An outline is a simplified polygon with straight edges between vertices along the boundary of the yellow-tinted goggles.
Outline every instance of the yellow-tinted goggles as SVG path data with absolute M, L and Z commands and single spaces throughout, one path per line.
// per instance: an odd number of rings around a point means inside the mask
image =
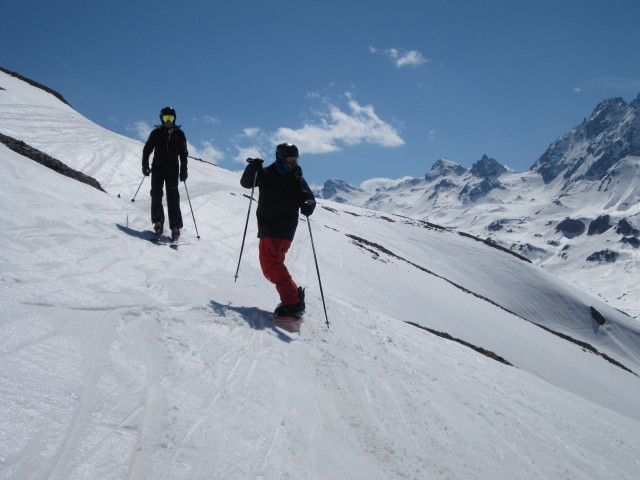
M 175 120 L 175 116 L 173 115 L 163 115 L 162 118 L 163 122 L 172 122 Z

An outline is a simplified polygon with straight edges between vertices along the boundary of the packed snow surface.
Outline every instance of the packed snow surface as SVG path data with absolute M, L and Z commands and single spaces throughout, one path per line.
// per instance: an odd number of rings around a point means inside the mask
M 307 312 L 299 335 L 276 328 L 268 317 L 278 301 L 274 287 L 263 278 L 257 258 L 257 240 L 253 207 L 238 280 L 234 280 L 251 193 L 239 187 L 239 173 L 191 160 L 187 185 L 180 186 L 185 227 L 178 249 L 146 241 L 150 233 L 148 180 L 144 181 L 135 202 L 130 202 L 141 182 L 140 143 L 100 128 L 45 92 L 0 72 L 0 133 L 16 138 L 97 179 L 108 194 L 47 169 L 0 144 L 3 186 L 0 190 L 0 217 L 3 227 L 0 276 L 0 479 L 479 479 L 500 478 L 635 479 L 640 468 L 640 329 L 637 321 L 510 254 L 464 236 L 413 219 L 322 201 L 308 224 L 302 217 L 287 263 L 297 282 L 307 288 Z M 315 244 L 330 327 L 326 326 L 311 240 Z M 471 347 L 483 348 L 510 363 L 501 363 Z M 593 320 L 591 306 L 606 318 L 604 326 Z

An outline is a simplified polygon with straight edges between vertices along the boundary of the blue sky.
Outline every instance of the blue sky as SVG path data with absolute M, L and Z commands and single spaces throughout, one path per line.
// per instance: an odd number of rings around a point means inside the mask
M 122 1 L 12 1 L 3 6 L 3 42 L 0 48 L 0 65 L 58 90 L 77 111 L 106 128 L 133 138 L 145 138 L 163 106 L 174 106 L 192 149 L 191 153 L 237 171 L 249 155 L 272 159 L 275 144 L 288 140 L 300 146 L 302 167 L 309 183 L 320 184 L 333 176 L 357 184 L 368 179 L 424 175 L 438 158 L 445 157 L 469 167 L 485 153 L 519 172 L 528 169 L 555 139 L 581 122 L 604 98 L 621 97 L 630 102 L 640 94 L 640 2 L 633 0 L 556 0 L 552 1 L 442 0 L 310 0 Z

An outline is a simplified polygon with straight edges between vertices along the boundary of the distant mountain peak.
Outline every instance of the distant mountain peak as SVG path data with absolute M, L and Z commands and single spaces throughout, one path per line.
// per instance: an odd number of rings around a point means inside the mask
M 592 114 L 585 124 L 586 136 L 593 139 L 620 121 L 620 119 L 626 112 L 628 105 L 620 96 L 602 101 L 594 110 Z
M 425 179 L 428 181 L 432 180 L 436 178 L 450 175 L 457 176 L 461 176 L 469 171 L 464 167 L 455 162 L 443 157 L 437 160 L 434 164 L 429 172 L 425 175 Z
M 550 145 L 546 152 L 536 161 L 530 170 L 541 175 L 545 183 L 549 183 L 560 177 L 564 180 L 567 187 L 579 180 L 596 181 L 603 180 L 609 170 L 626 156 L 640 156 L 640 96 L 629 104 L 619 97 L 607 99 L 598 104 L 589 118 L 569 132 L 560 137 Z
M 329 199 L 341 203 L 346 203 L 345 195 L 347 198 L 355 193 L 363 193 L 362 189 L 358 188 L 343 180 L 336 178 L 332 178 L 325 181 L 323 187 L 317 192 L 322 199 Z
M 485 153 L 480 160 L 473 165 L 470 171 L 475 176 L 486 179 L 490 178 L 494 179 L 507 172 L 506 167 L 501 164 L 496 160 L 487 156 Z

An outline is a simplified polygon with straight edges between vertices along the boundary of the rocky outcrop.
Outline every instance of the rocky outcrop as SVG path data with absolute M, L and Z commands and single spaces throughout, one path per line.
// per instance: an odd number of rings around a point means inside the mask
M 12 150 L 19 154 L 53 170 L 61 174 L 91 186 L 99 190 L 104 192 L 104 190 L 96 179 L 76 170 L 72 169 L 62 162 L 30 146 L 23 142 L 2 134 L 0 134 L 0 142 Z

